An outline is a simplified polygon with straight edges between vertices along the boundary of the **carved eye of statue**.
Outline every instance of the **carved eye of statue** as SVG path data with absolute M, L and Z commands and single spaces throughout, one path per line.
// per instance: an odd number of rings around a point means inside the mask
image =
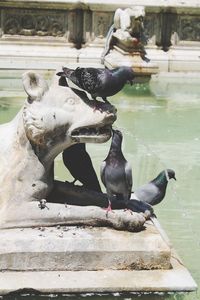
M 70 105 L 74 105 L 75 103 L 75 99 L 73 98 L 68 98 L 66 101 L 66 103 Z

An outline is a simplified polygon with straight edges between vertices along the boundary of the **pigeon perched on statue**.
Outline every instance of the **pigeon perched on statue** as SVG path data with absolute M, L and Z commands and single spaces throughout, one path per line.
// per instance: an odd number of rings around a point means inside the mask
M 74 183 L 78 180 L 82 183 L 85 188 L 98 192 L 101 192 L 101 188 L 95 171 L 90 157 L 87 151 L 86 152 L 86 147 L 84 143 L 78 143 L 80 144 L 75 144 L 68 148 L 64 150 L 62 154 L 63 158 L 63 161 L 65 165 L 71 174 L 74 178 L 73 184 Z
M 122 141 L 123 137 L 121 132 L 118 130 L 113 130 L 112 140 L 109 152 L 106 158 L 102 163 L 101 168 L 101 179 L 106 189 L 109 204 L 107 209 L 107 213 L 112 210 L 111 206 L 113 201 L 124 201 L 126 205 L 131 196 L 132 182 L 132 170 L 130 165 L 125 158 L 122 152 L 121 145 L 122 147 Z
M 85 101 L 89 101 L 89 100 L 86 93 L 83 91 L 73 88 L 71 88 L 72 91 L 83 100 Z M 58 82 L 60 86 L 69 87 L 67 80 L 66 82 L 66 77 L 64 76 L 60 76 L 59 81 L 60 82 Z
M 63 67 L 63 72 L 58 72 L 57 75 L 60 76 L 64 76 L 71 80 L 76 86 L 91 94 L 92 99 L 96 99 L 96 97 L 100 97 L 106 102 L 108 97 L 114 95 L 120 91 L 128 81 L 132 85 L 134 77 L 134 72 L 131 67 L 123 66 L 111 70 L 104 68 L 81 68 L 79 67 L 74 70 L 69 68 Z
M 70 88 L 67 81 L 66 82 L 66 77 L 62 76 L 60 76 L 59 81 L 59 85 L 61 86 L 68 87 L 79 97 L 85 102 L 89 105 L 93 107 L 94 109 L 95 110 L 111 112 L 116 112 L 116 108 L 111 104 L 108 102 L 104 102 L 96 100 L 91 101 L 88 97 L 86 93 L 82 90 L 73 88 L 72 87 Z
M 176 180 L 175 173 L 174 171 L 170 169 L 166 169 L 159 173 L 157 177 L 148 183 L 143 185 L 135 190 L 133 195 L 132 195 L 131 199 L 139 200 L 147 203 L 153 206 L 159 203 L 164 199 L 166 192 L 166 190 L 169 180 L 172 179 Z

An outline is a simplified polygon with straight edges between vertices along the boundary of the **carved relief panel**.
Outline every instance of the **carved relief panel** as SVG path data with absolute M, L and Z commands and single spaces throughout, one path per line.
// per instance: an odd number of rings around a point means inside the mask
M 193 15 L 187 16 L 183 15 L 178 17 L 178 28 L 177 33 L 180 41 L 193 41 L 200 42 L 200 16 L 191 16 Z
M 148 38 L 147 45 L 153 46 L 151 45 L 156 45 L 156 44 L 160 39 L 160 34 L 161 36 L 160 29 L 160 20 L 159 16 L 155 13 L 146 13 L 146 14 L 144 18 L 144 33 L 147 38 Z
M 11 35 L 34 36 L 44 36 L 63 37 L 66 35 L 67 29 L 67 14 L 62 11 L 53 11 L 47 10 L 43 11 L 39 10 L 17 9 L 7 9 L 3 11 L 3 33 L 7 35 Z
M 104 45 L 106 36 L 113 21 L 114 12 L 83 10 L 82 8 L 73 10 L 63 10 L 37 9 L 5 8 L 6 7 L 0 9 L 0 37 L 17 35 L 23 38 L 37 37 L 41 37 L 45 38 L 52 37 L 58 40 L 74 43 L 77 48 L 79 48 L 85 43 L 97 45 Z M 158 12 L 147 11 L 144 20 L 144 26 L 145 34 L 148 38 L 147 45 L 152 46 L 156 45 L 167 51 L 171 45 L 195 45 L 200 43 L 200 15 L 194 15 L 178 14 L 177 11 L 162 12 L 158 13 Z
M 107 34 L 109 29 L 113 22 L 113 17 L 114 13 L 112 12 L 99 12 L 95 11 L 92 15 L 92 36 L 93 40 L 98 40 L 98 42 L 100 42 L 104 43 L 105 42 L 105 38 Z

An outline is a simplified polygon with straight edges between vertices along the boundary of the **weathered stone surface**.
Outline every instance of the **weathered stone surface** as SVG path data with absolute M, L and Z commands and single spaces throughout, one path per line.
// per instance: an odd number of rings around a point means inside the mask
M 104 263 L 112 262 L 112 266 L 116 265 L 114 253 L 118 251 L 124 257 L 124 261 L 130 258 L 129 250 L 132 249 L 137 258 L 142 254 L 138 250 L 144 248 L 148 256 L 152 255 L 151 250 L 156 247 L 157 252 L 164 250 L 165 252 L 170 249 L 166 245 L 170 245 L 171 252 L 170 265 L 171 269 L 143 270 L 117 270 L 109 269 L 107 265 L 105 270 L 91 271 L 82 270 L 78 271 L 27 271 L 12 271 L 6 270 L 0 273 L 0 295 L 4 295 L 16 291 L 36 291 L 42 293 L 84 293 L 91 292 L 96 293 L 111 292 L 153 292 L 162 291 L 166 292 L 173 291 L 193 291 L 197 289 L 197 285 L 171 246 L 168 238 L 157 220 L 154 226 L 151 222 L 148 222 L 146 231 L 132 234 L 125 232 L 117 232 L 102 228 L 85 228 L 65 227 L 65 232 L 62 227 L 44 229 L 12 230 L 1 230 L 0 235 L 2 243 L 0 247 L 1 255 L 1 265 L 7 261 L 7 264 L 29 266 L 42 259 L 42 265 L 52 265 L 57 255 L 59 256 L 58 252 L 54 251 L 54 256 L 51 256 L 51 261 L 47 258 L 50 256 L 44 254 L 42 258 L 40 251 L 35 255 L 30 251 L 36 249 L 40 244 L 40 249 L 46 245 L 46 251 L 50 249 L 53 253 L 52 249 L 61 248 L 66 249 L 67 236 L 74 244 L 67 243 L 70 249 L 74 251 L 79 248 L 81 243 L 87 246 L 82 251 L 91 258 L 83 262 L 94 264 L 95 261 L 98 266 L 103 263 L 97 255 L 101 253 L 94 252 L 95 247 L 104 251 Z M 27 259 L 22 261 L 22 256 L 19 263 L 15 255 L 17 249 L 25 258 L 27 249 L 33 260 Z M 162 242 L 156 243 L 155 235 L 158 235 Z M 54 239 L 54 246 L 46 242 Z M 79 251 L 75 254 L 83 261 Z M 139 236 L 144 238 L 140 240 L 140 245 L 138 244 Z M 113 260 L 107 260 L 113 254 Z M 65 256 L 70 253 L 68 248 Z M 13 256 L 13 258 L 9 260 L 8 256 Z M 60 263 L 64 265 L 64 258 Z M 17 236 L 13 237 L 14 231 Z M 24 244 L 26 247 L 23 253 Z M 118 238 L 114 240 L 117 234 Z M 8 252 L 8 246 L 11 247 Z M 157 246 L 161 246 L 158 250 Z M 11 252 L 15 249 L 15 253 Z M 31 235 L 28 234 L 31 230 Z M 94 243 L 91 243 L 91 238 Z M 158 230 L 161 235 L 156 231 Z M 32 235 L 33 239 L 31 242 Z
M 105 42 L 105 38 L 112 21 L 114 11 L 119 8 L 127 8 L 136 5 L 145 6 L 147 17 L 145 28 L 145 34 L 147 34 L 149 39 L 148 45 L 156 45 L 166 49 L 172 44 L 171 37 L 175 32 L 178 38 L 175 43 L 176 45 L 180 41 L 184 43 L 188 41 L 194 44 L 199 40 L 198 29 L 200 5 L 198 0 L 185 0 L 184 2 L 180 0 L 161 0 L 157 1 L 146 0 L 134 2 L 130 0 L 126 1 L 109 1 L 104 0 L 100 2 L 96 0 L 79 1 L 77 0 L 68 0 L 52 1 L 40 0 L 36 1 L 30 0 L 17 1 L 11 0 L 1 0 L 0 3 L 1 12 L 0 12 L 2 39 L 8 40 L 12 37 L 28 42 L 32 41 L 37 37 L 41 38 L 39 42 L 46 40 L 51 43 L 70 43 L 78 48 L 86 43 L 89 44 L 100 45 Z
M 148 62 L 148 63 L 143 60 L 142 59 L 139 54 L 137 55 L 138 54 L 131 55 L 130 53 L 123 51 L 125 50 L 120 49 L 116 46 L 114 46 L 114 49 L 110 51 L 110 52 L 105 58 L 104 64 L 109 68 L 114 68 L 120 66 L 125 65 L 133 67 L 134 72 L 138 75 L 146 76 L 150 76 L 158 72 L 158 66 L 156 63 Z
M 119 1 L 112 0 L 110 1 L 102 0 L 100 3 L 99 0 L 89 0 L 85 1 L 75 0 L 67 0 L 69 1 L 63 0 L 36 0 L 38 1 L 30 0 L 0 0 L 0 5 L 4 6 L 25 7 L 32 7 L 34 8 L 37 4 L 37 7 L 46 8 L 53 8 L 58 7 L 59 9 L 66 8 L 81 8 L 88 7 L 93 10 L 97 8 L 101 11 L 109 10 L 113 7 L 115 9 L 119 7 L 129 7 L 133 4 L 133 0 Z M 166 0 L 140 0 L 140 5 L 152 7 L 162 7 L 160 6 L 167 7 L 167 6 L 179 8 L 185 9 L 184 8 L 200 7 L 199 0 L 185 0 L 184 2 L 181 0 L 169 0 L 166 4 Z
M 25 290 L 26 294 L 29 290 L 32 294 L 34 291 L 45 294 L 60 293 L 99 293 L 128 292 L 188 292 L 197 290 L 197 286 L 187 269 L 173 258 L 173 268 L 169 270 L 146 270 L 138 271 L 116 270 L 94 271 L 44 271 L 36 272 L 32 271 L 26 272 L 20 272 L 16 271 L 0 273 L 0 295 L 4 295 L 16 291 L 21 291 Z
M 97 271 L 27 271 L 8 271 L 0 272 L 0 295 L 4 295 L 15 291 L 25 291 L 45 293 L 85 293 L 90 292 L 94 293 L 131 292 L 172 292 L 176 291 L 183 292 L 196 290 L 197 286 L 187 269 L 184 266 L 172 247 L 170 246 L 172 254 L 170 261 L 171 269 L 144 270 L 113 270 L 109 269 Z M 157 221 L 155 226 L 158 228 L 164 241 L 169 245 L 169 241 L 165 233 Z M 102 248 L 105 249 L 112 245 L 113 245 L 113 239 L 110 239 L 110 235 L 114 232 L 106 229 L 110 240 L 111 244 L 109 245 L 108 240 Z M 45 231 L 38 231 L 38 234 L 41 234 L 41 240 L 45 241 Z M 59 236 L 59 229 L 54 228 L 54 232 L 50 233 L 54 236 L 56 231 Z M 133 239 L 128 240 L 127 246 L 129 247 Z M 150 241 L 145 239 L 143 247 Z M 154 226 L 149 224 L 151 227 L 152 231 L 156 230 Z M 48 259 L 43 255 L 43 263 Z M 71 234 L 75 233 L 74 228 L 71 228 Z M 126 244 L 120 246 L 124 251 Z M 118 245 L 119 241 L 117 239 L 114 244 Z M 86 235 L 85 238 L 87 241 L 90 236 Z M 91 251 L 94 246 L 89 244 Z M 20 247 L 20 243 L 15 245 L 15 247 Z M 145 250 L 148 252 L 150 250 L 148 246 Z M 12 240 L 10 239 L 9 243 L 11 244 Z M 60 241 L 64 238 L 60 237 Z M 98 229 L 94 229 L 93 230 L 98 231 Z M 28 237 L 26 241 L 28 243 Z M 58 241 L 58 239 L 53 240 Z
M 1 241 L 0 248 L 0 270 L 11 270 L 26 271 L 35 270 L 39 271 L 44 270 L 54 271 L 61 270 L 69 271 L 104 270 L 134 270 L 169 269 L 170 265 L 171 250 L 162 238 L 157 230 L 150 221 L 145 224 L 145 230 L 139 232 L 133 233 L 105 228 L 80 227 L 47 227 L 5 230 L 0 230 L 0 237 Z
M 17 207 L 14 205 L 10 208 L 8 213 L 4 215 L 4 219 L 2 220 L 1 227 L 2 229 L 23 228 L 41 226 L 69 225 L 78 225 L 101 226 L 105 226 L 112 227 L 118 230 L 138 231 L 142 229 L 145 222 L 146 215 L 141 214 L 137 213 L 127 214 L 122 210 L 118 210 L 114 213 L 109 215 L 109 218 L 107 217 L 105 212 L 102 208 L 95 206 L 83 206 L 73 205 L 71 206 L 63 204 L 51 203 L 47 203 L 47 208 L 41 210 L 38 206 L 39 202 L 34 201 L 27 203 L 22 203 Z

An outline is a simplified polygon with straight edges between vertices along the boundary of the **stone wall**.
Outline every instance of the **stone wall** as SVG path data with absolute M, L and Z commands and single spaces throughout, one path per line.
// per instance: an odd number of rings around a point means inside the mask
M 112 24 L 114 11 L 119 7 L 123 8 L 135 5 L 145 5 L 146 14 L 145 23 L 145 27 L 146 33 L 149 38 L 148 47 L 159 47 L 166 50 L 171 46 L 200 46 L 200 4 L 198 0 L 187 0 L 183 2 L 178 0 L 170 1 L 156 1 L 140 0 L 121 2 L 123 1 L 115 1 L 115 3 L 103 1 L 75 1 L 71 0 L 67 1 L 46 1 L 42 0 L 32 1 L 4 0 L 0 2 L 0 32 L 1 40 L 23 40 L 27 41 L 36 40 L 49 42 L 70 44 L 75 47 L 80 48 L 85 45 L 100 46 L 104 44 L 106 35 L 111 24 Z
M 155 45 L 165 50 L 168 50 L 170 46 L 200 46 L 200 7 L 195 10 L 191 8 L 186 9 L 170 8 L 165 9 L 161 8 L 156 12 L 148 12 L 148 9 L 146 9 L 146 17 L 144 22 L 146 33 L 149 38 L 149 45 Z
M 200 44 L 200 37 L 199 33 L 200 21 L 200 0 L 109 0 L 21 0 L 0 0 L 0 68 L 5 69 L 46 69 L 54 70 L 64 63 L 67 64 L 97 65 L 101 64 L 101 57 L 105 43 L 107 33 L 113 21 L 114 12 L 119 8 L 123 8 L 139 5 L 145 6 L 146 16 L 144 21 L 145 29 L 145 33 L 149 38 L 147 46 L 145 46 L 148 56 L 152 62 L 158 65 L 159 71 L 166 72 L 178 72 L 183 71 L 200 72 L 200 60 L 199 56 Z

